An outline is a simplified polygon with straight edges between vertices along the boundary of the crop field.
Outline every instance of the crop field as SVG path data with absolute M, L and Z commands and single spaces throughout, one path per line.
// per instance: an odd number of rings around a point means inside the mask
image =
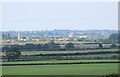
M 89 59 L 91 60 L 87 59 L 83 60 L 82 59 L 76 60 L 78 59 L 74 60 L 63 60 L 51 59 L 47 58 L 49 59 L 41 60 L 41 59 L 37 61 L 24 61 L 8 62 L 2 62 L 2 75 L 104 75 L 116 73 L 117 75 L 118 71 L 118 63 L 120 63 L 117 59 Z M 111 52 L 118 51 L 118 49 L 105 49 L 99 50 L 100 49 L 96 50 L 86 50 L 70 51 L 22 51 L 22 55 L 26 55 L 43 54 L 57 54 L 61 53 L 59 54 L 66 53 L 75 53 L 80 52 L 78 53 L 82 52 L 80 53 L 87 52 L 104 52 L 108 51 Z M 114 53 L 110 54 L 98 54 L 80 55 L 76 56 L 76 55 L 71 56 L 69 55 L 65 57 L 91 57 L 100 56 L 104 57 L 118 55 L 117 53 Z M 34 57 L 33 55 L 32 59 Z M 31 57 L 30 55 L 29 57 Z M 37 55 L 36 57 L 38 57 Z M 83 63 L 85 64 L 82 64 Z
M 2 64 L 31 64 L 44 63 L 65 63 L 78 62 L 118 62 L 118 60 L 48 60 L 46 61 L 27 61 L 13 62 L 2 62 Z
M 82 50 L 74 51 L 76 50 L 70 51 L 24 51 L 20 52 L 23 54 L 21 55 L 26 55 L 39 54 L 52 54 L 65 53 L 73 53 L 82 52 L 80 53 L 87 52 L 99 52 L 112 51 L 110 52 L 114 51 L 118 51 L 118 49 L 105 49 L 101 50 L 103 49 L 100 49 L 96 50 Z
M 5 75 L 104 75 L 114 73 L 118 73 L 118 64 L 73 64 L 73 65 L 71 64 L 69 65 L 35 65 L 19 66 L 3 66 L 2 69 L 2 74 Z

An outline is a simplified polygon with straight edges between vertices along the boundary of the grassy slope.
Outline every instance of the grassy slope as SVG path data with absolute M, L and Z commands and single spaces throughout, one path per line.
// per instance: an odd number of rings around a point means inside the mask
M 104 75 L 112 73 L 118 73 L 118 64 L 82 64 L 80 65 L 44 65 L 28 66 L 6 66 L 4 67 L 3 65 L 3 75 Z

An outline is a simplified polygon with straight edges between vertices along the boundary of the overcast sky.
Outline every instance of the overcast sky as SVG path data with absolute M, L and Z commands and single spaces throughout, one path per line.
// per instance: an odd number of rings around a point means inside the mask
M 64 2 L 44 2 L 46 3 L 38 2 L 8 2 L 10 3 L 4 2 L 6 3 L 2 3 L 2 8 L 1 12 L 2 18 L 2 30 L 40 30 L 47 30 L 62 29 L 79 30 L 98 29 L 106 29 L 117 30 L 118 28 L 118 9 L 117 2 L 79 2 L 74 3 Z

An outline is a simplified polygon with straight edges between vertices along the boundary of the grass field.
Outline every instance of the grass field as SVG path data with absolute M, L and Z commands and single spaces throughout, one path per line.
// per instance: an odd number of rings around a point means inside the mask
M 52 54 L 55 53 L 53 54 L 64 53 L 71 53 L 82 52 L 80 53 L 85 52 L 98 52 L 111 51 L 118 51 L 118 49 L 105 49 L 101 50 L 103 49 L 100 49 L 96 50 L 82 50 L 74 51 L 76 50 L 70 51 L 23 51 L 22 52 L 21 51 L 22 55 L 26 55 L 39 54 Z
M 2 74 L 5 75 L 103 75 L 115 73 L 118 73 L 118 64 L 116 63 L 102 64 L 104 63 L 100 64 L 64 64 L 58 65 L 60 64 L 54 65 L 28 65 L 30 64 L 48 63 L 64 63 L 81 62 L 118 62 L 118 60 L 108 60 L 110 59 L 104 60 L 105 59 L 97 60 L 53 60 L 55 59 L 51 60 L 37 61 L 29 61 L 7 62 L 2 62 L 2 64 L 9 64 L 7 65 L 12 64 L 12 65 L 17 64 L 27 64 L 27 65 L 23 65 L 7 66 L 2 66 Z M 85 52 L 99 52 L 104 51 L 102 52 L 107 51 L 118 51 L 118 49 L 105 49 L 101 50 L 87 50 L 71 51 L 22 51 L 22 55 L 40 54 L 42 53 L 43 54 L 51 54 L 55 53 L 53 54 L 62 53 L 68 53 Z M 99 54 L 97 55 L 88 55 L 89 57 L 96 56 L 108 56 L 119 55 L 117 54 Z
M 2 74 L 5 75 L 104 75 L 114 73 L 118 73 L 118 64 L 73 64 L 75 65 L 69 64 L 71 65 L 36 65 L 28 66 L 30 65 L 26 66 L 3 66 L 2 69 Z
M 97 49 L 95 50 L 78 50 L 64 51 L 21 51 L 22 56 L 23 55 L 27 55 L 40 54 L 55 54 L 62 53 L 60 54 L 65 53 L 75 53 L 80 52 L 78 53 L 89 52 L 104 52 L 108 51 L 111 52 L 118 51 L 118 49 Z M 0 52 L 0 55 L 3 56 L 6 54 L 4 52 Z
M 43 63 L 65 63 L 78 62 L 118 62 L 118 60 L 48 60 L 46 61 L 27 61 L 13 62 L 2 62 L 2 64 L 30 64 Z

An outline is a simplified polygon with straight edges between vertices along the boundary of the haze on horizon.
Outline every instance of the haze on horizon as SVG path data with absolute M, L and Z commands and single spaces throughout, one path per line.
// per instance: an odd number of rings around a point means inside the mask
M 6 3 L 2 3 L 2 9 L 0 13 L 1 13 L 2 17 L 2 30 L 0 31 L 7 31 L 11 30 L 20 31 L 45 30 L 55 30 L 53 29 L 62 30 L 100 30 L 104 29 L 111 30 L 117 30 L 118 28 L 118 4 L 114 2 L 76 2 L 72 3 L 66 2 L 43 2 L 9 2 L 11 3 L 4 2 Z

